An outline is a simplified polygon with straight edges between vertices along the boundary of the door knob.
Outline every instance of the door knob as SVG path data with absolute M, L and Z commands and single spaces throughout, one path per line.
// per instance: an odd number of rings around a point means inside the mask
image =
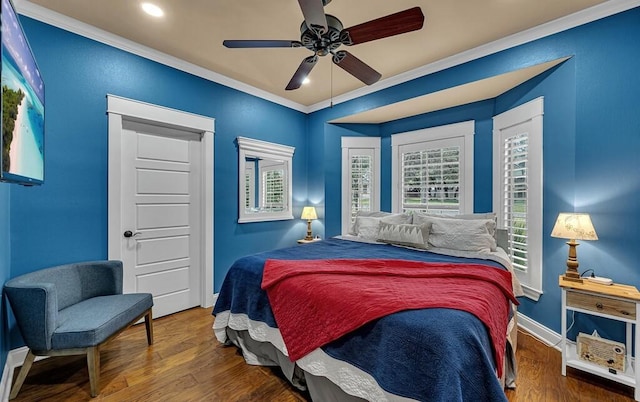
M 138 232 L 133 233 L 132 231 L 128 230 L 123 233 L 123 234 L 125 238 L 135 237 L 136 236 L 140 234 L 142 233 Z

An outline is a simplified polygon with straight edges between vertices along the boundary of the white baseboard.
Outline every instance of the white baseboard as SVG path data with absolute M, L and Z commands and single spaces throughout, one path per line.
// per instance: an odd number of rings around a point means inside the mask
M 533 320 L 519 312 L 518 313 L 518 326 L 537 338 L 549 346 L 554 348 L 560 351 L 559 343 L 561 339 L 561 335 L 550 329 Z
M 1 401 L 4 402 L 8 401 L 11 389 L 12 381 L 14 372 L 17 367 L 21 366 L 28 352 L 27 346 L 12 350 L 8 353 L 0 385 L 0 391 Z

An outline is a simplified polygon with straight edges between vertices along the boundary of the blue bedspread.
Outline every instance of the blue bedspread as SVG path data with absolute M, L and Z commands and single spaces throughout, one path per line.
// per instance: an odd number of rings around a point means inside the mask
M 325 353 L 336 359 L 348 362 L 373 376 L 381 387 L 392 394 L 423 401 L 506 401 L 505 394 L 495 374 L 495 365 L 489 335 L 483 323 L 470 313 L 451 309 L 423 309 L 399 312 L 374 321 L 322 348 Z M 261 288 L 263 266 L 267 259 L 304 260 L 335 258 L 366 259 L 378 258 L 441 262 L 478 263 L 504 269 L 499 263 L 489 260 L 454 257 L 385 245 L 360 243 L 335 239 L 328 239 L 319 242 L 247 256 L 236 261 L 226 276 L 213 311 L 214 315 L 224 311 L 247 314 L 251 320 L 263 322 L 273 328 L 277 327 L 266 293 Z

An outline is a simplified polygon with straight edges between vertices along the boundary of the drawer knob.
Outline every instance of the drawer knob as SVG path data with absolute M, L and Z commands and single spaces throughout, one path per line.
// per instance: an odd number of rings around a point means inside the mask
M 596 304 L 596 308 L 600 310 L 603 309 L 603 304 L 599 302 L 597 303 Z
M 631 314 L 627 311 L 623 310 L 620 312 L 624 315 L 629 315 Z

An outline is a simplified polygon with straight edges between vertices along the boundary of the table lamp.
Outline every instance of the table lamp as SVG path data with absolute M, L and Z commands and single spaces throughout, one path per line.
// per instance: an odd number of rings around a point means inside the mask
M 589 214 L 583 213 L 560 213 L 557 219 L 551 234 L 552 237 L 568 239 L 569 250 L 567 264 L 567 269 L 564 275 L 564 279 L 577 282 L 583 282 L 577 269 L 579 265 L 577 258 L 577 252 L 576 248 L 579 244 L 575 240 L 598 240 L 598 238 L 590 218 Z
M 316 212 L 315 207 L 309 206 L 305 207 L 304 207 L 302 212 L 301 219 L 306 219 L 307 221 L 307 232 L 306 236 L 304 240 L 313 240 L 311 226 L 311 221 L 317 219 L 317 215 Z

